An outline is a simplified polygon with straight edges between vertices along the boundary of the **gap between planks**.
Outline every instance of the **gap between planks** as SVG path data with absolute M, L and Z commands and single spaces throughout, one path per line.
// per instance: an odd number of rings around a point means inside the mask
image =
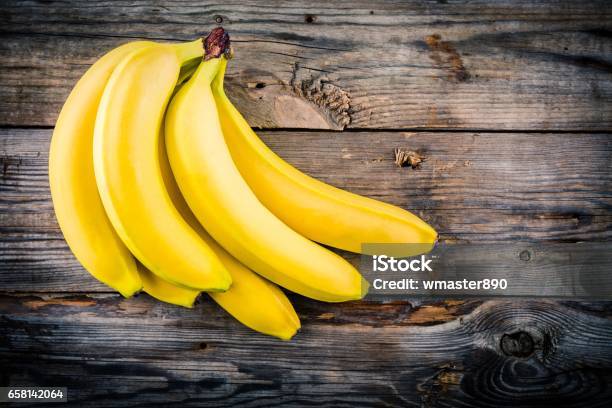
M 572 129 L 556 130 L 536 129 L 532 130 L 528 129 L 510 129 L 512 130 L 477 128 L 470 129 L 417 127 L 407 128 L 391 128 L 387 129 L 383 128 L 346 128 L 341 130 L 309 128 L 279 128 L 251 127 L 257 132 L 290 132 L 313 133 L 329 132 L 334 133 L 390 133 L 401 132 L 424 133 L 456 133 L 460 134 L 473 133 L 488 133 L 497 134 L 501 133 L 508 134 L 555 134 L 612 134 L 612 128 L 604 130 L 588 130 Z M 0 125 L 0 130 L 53 130 L 55 126 L 39 125 L 17 126 L 11 125 Z

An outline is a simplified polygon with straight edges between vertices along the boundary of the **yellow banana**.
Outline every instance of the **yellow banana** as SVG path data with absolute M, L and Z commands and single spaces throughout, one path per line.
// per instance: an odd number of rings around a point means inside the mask
M 204 227 L 226 250 L 247 266 L 272 281 L 290 290 L 315 299 L 333 302 L 362 298 L 368 285 L 356 270 L 341 257 L 308 240 L 289 228 L 260 203 L 241 176 L 232 159 L 222 134 L 210 84 L 217 72 L 224 57 L 218 58 L 220 53 L 226 51 L 229 41 L 222 29 L 216 29 L 207 39 L 205 47 L 208 60 L 202 63 L 194 75 L 174 96 L 166 116 L 166 146 L 173 173 L 182 193 L 193 212 Z
M 169 99 L 178 80 L 182 63 L 202 55 L 201 42 L 192 42 L 179 47 L 159 44 L 135 51 L 122 61 L 110 77 L 100 103 L 95 124 L 93 153 L 95 176 L 104 207 L 117 233 L 133 254 L 152 272 L 166 281 L 178 286 L 200 290 L 219 291 L 227 290 L 231 283 L 230 275 L 212 250 L 182 218 L 174 206 L 164 185 L 159 160 L 159 142 L 163 116 Z
M 253 330 L 285 340 L 291 339 L 300 327 L 300 321 L 293 307 L 287 297 L 278 287 L 251 271 L 230 255 L 210 238 L 208 240 L 212 247 L 232 276 L 232 286 L 226 292 L 208 293 L 219 305 L 240 322 Z M 164 302 L 191 308 L 200 293 L 198 290 L 179 287 L 168 282 L 148 270 L 138 263 L 138 269 L 144 285 L 144 291 L 153 297 Z
M 163 143 L 163 138 L 160 138 L 160 164 L 165 185 L 174 205 L 185 220 L 211 248 L 217 255 L 232 277 L 232 286 L 224 293 L 208 293 L 217 303 L 238 320 L 251 329 L 286 340 L 290 339 L 300 327 L 300 321 L 290 302 L 282 291 L 278 287 L 262 278 L 241 264 L 213 240 L 208 233 L 204 230 L 186 204 L 172 175 Z M 176 286 L 169 283 L 149 271 L 139 264 L 139 269 L 144 285 L 144 289 L 147 293 L 161 301 L 187 307 L 192 307 L 200 292 L 196 290 Z
M 138 263 L 138 271 L 143 283 L 143 290 L 154 298 L 164 302 L 181 306 L 192 308 L 196 300 L 200 293 L 198 290 L 176 286 L 168 282 L 154 274 L 142 265 L 143 264 Z
M 244 325 L 256 331 L 286 340 L 291 339 L 300 327 L 300 321 L 292 305 L 282 290 L 272 283 L 266 280 L 247 268 L 223 249 L 210 238 L 211 243 L 215 245 L 215 251 L 221 260 L 231 273 L 233 283 L 228 291 L 220 293 L 209 293 L 213 300 Z
M 395 206 L 345 191 L 319 181 L 303 173 L 279 157 L 262 142 L 239 112 L 232 104 L 224 92 L 223 83 L 226 63 L 225 62 L 212 84 L 213 95 L 216 103 L 224 136 L 234 161 L 241 174 L 257 197 L 269 210 L 294 230 L 308 238 L 326 245 L 358 253 L 362 252 L 362 243 L 398 243 L 421 244 L 414 246 L 415 253 L 404 253 L 405 256 L 426 252 L 433 247 L 438 236 L 434 229 L 414 214 Z M 407 247 L 406 252 L 413 251 Z
M 99 196 L 94 175 L 93 160 L 93 136 L 96 113 L 106 84 L 112 72 L 122 59 L 132 52 L 154 43 L 139 41 L 125 44 L 111 51 L 99 59 L 83 76 L 77 83 L 67 99 L 58 118 L 52 137 L 49 155 L 49 178 L 51 194 L 58 223 L 69 246 L 78 260 L 95 278 L 119 291 L 123 296 L 128 297 L 140 290 L 142 286 L 133 257 L 117 235 L 107 217 Z

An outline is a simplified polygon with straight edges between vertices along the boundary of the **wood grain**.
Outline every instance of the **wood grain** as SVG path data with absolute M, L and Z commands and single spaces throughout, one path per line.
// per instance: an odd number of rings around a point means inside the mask
M 612 353 L 608 343 L 612 335 L 612 321 L 576 307 L 552 302 L 501 302 L 447 301 L 428 304 L 395 303 L 386 305 L 355 303 L 329 305 L 294 299 L 305 327 L 292 342 L 283 342 L 254 334 L 228 318 L 208 301 L 191 310 L 163 305 L 145 296 L 128 300 L 112 295 L 43 296 L 26 294 L 0 296 L 0 343 L 1 383 L 12 385 L 67 385 L 72 406 L 151 406 L 162 402 L 193 406 L 242 406 L 253 407 L 278 405 L 450 407 L 454 406 L 509 407 L 561 406 L 566 407 L 604 407 L 612 397 Z
M 275 5 L 254 1 L 227 1 L 219 3 L 197 1 L 109 3 L 105 1 L 28 2 L 6 0 L 0 6 L 0 35 L 0 126 L 52 126 L 62 104 L 77 79 L 100 55 L 121 43 L 134 39 L 185 40 L 201 35 L 220 23 L 232 34 L 236 53 L 228 74 L 229 95 L 253 126 L 268 128 L 410 128 L 556 130 L 612 130 L 612 10 L 606 1 L 580 1 L 508 0 L 493 2 L 471 1 L 446 2 L 357 0 L 347 7 L 323 1 L 286 1 Z
M 606 134 L 409 133 L 403 132 L 261 132 L 263 140 L 283 157 L 307 173 L 339 187 L 413 210 L 431 223 L 439 232 L 443 241 L 451 243 L 481 243 L 519 241 L 545 242 L 609 241 L 612 236 L 612 195 L 612 139 Z M 84 272 L 67 247 L 55 220 L 47 180 L 47 154 L 51 131 L 44 129 L 0 129 L 0 286 L 7 290 L 34 291 L 104 291 L 109 289 L 97 283 Z M 394 147 L 401 147 L 421 151 L 427 158 L 419 169 L 399 168 L 394 163 Z M 557 262 L 567 249 L 559 248 L 543 258 Z M 498 255 L 503 259 L 516 256 L 509 246 Z M 547 274 L 546 265 L 533 264 L 537 273 Z M 345 254 L 355 265 L 360 261 L 354 256 Z
M 585 257 L 585 248 L 607 246 L 612 236 L 612 10 L 604 0 L 436 1 L 358 0 L 345 4 L 322 1 L 146 1 L 110 2 L 101 0 L 39 1 L 4 0 L 0 10 L 0 385 L 68 386 L 70 406 L 299 406 L 540 407 L 607 407 L 612 399 L 612 302 L 520 299 L 503 300 L 420 298 L 326 304 L 291 295 L 303 327 L 292 342 L 283 342 L 251 332 L 203 297 L 193 310 L 163 304 L 144 294 L 125 300 L 88 276 L 69 251 L 55 220 L 48 190 L 47 154 L 51 130 L 62 104 L 77 79 L 103 53 L 134 38 L 173 41 L 193 39 L 220 24 L 231 33 L 235 50 L 226 81 L 230 97 L 255 128 L 349 129 L 343 133 L 324 131 L 261 131 L 264 141 L 293 165 L 328 183 L 412 210 L 430 222 L 448 245 L 506 243 L 508 248 L 490 255 L 506 265 L 526 263 L 525 273 L 512 276 L 525 286 L 545 276 L 554 291 L 554 278 L 576 267 L 594 268 L 604 277 L 607 269 Z M 395 167 L 394 148 L 418 151 L 428 159 L 417 169 Z M 340 253 L 357 265 L 357 256 Z

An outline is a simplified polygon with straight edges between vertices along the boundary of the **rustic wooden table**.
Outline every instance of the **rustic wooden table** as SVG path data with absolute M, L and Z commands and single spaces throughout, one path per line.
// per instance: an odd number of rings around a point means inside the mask
M 281 404 L 336 406 L 608 406 L 612 398 L 612 302 L 548 299 L 420 299 L 398 302 L 358 302 L 330 305 L 292 296 L 304 327 L 290 343 L 251 333 L 205 298 L 192 310 L 161 304 L 145 294 L 126 300 L 91 278 L 73 258 L 56 224 L 48 189 L 47 152 L 52 129 L 62 103 L 77 79 L 97 57 L 118 44 L 134 39 L 188 40 L 221 25 L 231 33 L 236 53 L 227 79 L 231 98 L 274 151 L 304 171 L 334 185 L 410 209 L 433 224 L 446 242 L 553 242 L 612 241 L 612 13 L 607 1 L 422 1 L 282 2 L 228 1 L 220 3 L 193 1 L 1 1 L 0 11 L 0 385 L 64 385 L 74 406 L 151 406 L 161 404 L 267 406 Z M 398 147 L 419 151 L 429 158 L 419 169 L 397 168 L 393 151 Z

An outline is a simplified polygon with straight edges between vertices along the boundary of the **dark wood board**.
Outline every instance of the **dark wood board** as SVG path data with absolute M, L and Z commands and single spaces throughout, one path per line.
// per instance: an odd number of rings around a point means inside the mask
M 253 126 L 264 127 L 337 129 L 348 128 L 417 128 L 547 130 L 612 130 L 612 9 L 607 1 L 443 1 L 352 1 L 348 4 L 323 1 L 269 3 L 249 1 L 204 2 L 200 1 L 113 2 L 84 0 L 64 2 L 4 1 L 0 5 L 0 125 L 29 126 L 53 126 L 63 101 L 78 78 L 97 57 L 121 43 L 136 39 L 185 40 L 204 34 L 219 23 L 231 33 L 236 51 L 228 77 L 230 95 Z
M 612 358 L 609 341 L 612 336 L 612 320 L 577 304 L 523 301 L 503 302 L 448 301 L 426 304 L 403 302 L 380 304 L 348 303 L 334 306 L 295 298 L 305 328 L 289 343 L 252 334 L 207 302 L 191 310 L 162 305 L 145 296 L 125 301 L 116 295 L 61 295 L 46 296 L 22 294 L 0 296 L 0 362 L 3 368 L 0 380 L 3 384 L 68 386 L 70 406 L 156 406 L 162 402 L 184 406 L 237 406 L 260 407 L 277 405 L 454 407 L 458 406 L 503 407 L 566 406 L 606 407 L 612 397 L 610 386 Z

